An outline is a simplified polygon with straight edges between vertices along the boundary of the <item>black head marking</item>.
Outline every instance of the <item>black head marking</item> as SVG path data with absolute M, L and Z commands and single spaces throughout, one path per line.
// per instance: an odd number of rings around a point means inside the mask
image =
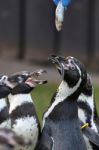
M 20 71 L 22 72 L 18 72 L 12 75 L 8 78 L 8 81 L 12 83 L 13 84 L 25 82 L 28 78 L 29 76 L 30 78 L 30 72 L 26 71 Z
M 21 94 L 26 94 L 30 93 L 33 89 L 33 87 L 30 87 L 28 84 L 24 83 L 20 83 L 12 89 L 11 93 L 12 95 Z
M 70 56 L 66 58 L 61 56 L 53 56 L 53 55 L 49 58 L 52 62 L 52 64 L 53 62 L 56 66 L 64 81 L 66 81 L 69 87 L 73 87 L 77 84 L 80 79 L 81 77 L 81 79 L 83 82 L 83 84 L 86 80 L 87 76 L 86 70 L 83 64 L 77 59 L 73 57 L 70 57 Z
M 13 85 L 11 86 L 14 87 L 21 83 L 24 83 L 28 81 L 28 83 L 31 82 L 30 84 L 34 83 L 34 85 L 39 84 L 44 84 L 48 82 L 45 80 L 39 80 L 38 78 L 38 80 L 35 78 L 43 74 L 44 73 L 46 73 L 46 71 L 42 69 L 39 69 L 39 70 L 32 72 L 24 71 L 18 72 L 12 75 L 8 78 L 8 82 Z M 29 81 L 30 80 L 32 81 Z

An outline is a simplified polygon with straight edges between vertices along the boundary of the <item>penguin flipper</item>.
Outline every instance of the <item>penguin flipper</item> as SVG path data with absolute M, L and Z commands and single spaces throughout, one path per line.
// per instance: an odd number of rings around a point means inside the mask
M 99 117 L 97 117 L 95 121 L 95 124 L 97 128 L 99 134 Z
M 94 131 L 94 130 L 89 127 L 85 127 L 87 128 L 83 128 L 82 131 L 82 132 L 89 140 L 91 142 L 99 147 L 99 134 Z
M 35 150 L 51 150 L 53 146 L 53 141 L 51 137 L 50 137 L 48 133 L 44 132 L 41 134 L 41 137 L 37 145 Z

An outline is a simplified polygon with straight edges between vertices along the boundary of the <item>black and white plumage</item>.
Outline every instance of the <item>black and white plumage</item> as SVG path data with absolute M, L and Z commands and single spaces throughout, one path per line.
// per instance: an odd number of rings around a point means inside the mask
M 11 87 L 10 89 L 7 85 L 6 87 L 5 81 L 6 81 L 8 77 L 5 75 L 1 75 L 0 78 L 0 128 L 10 128 L 11 126 L 11 122 L 9 118 L 9 110 L 8 106 L 7 97 L 9 94 L 11 90 Z
M 79 124 L 78 113 L 77 100 L 85 83 L 86 83 L 87 75 L 84 65 L 78 60 L 76 58 L 70 57 L 67 58 L 58 56 L 53 56 L 53 54 L 50 58 L 50 59 L 56 66 L 62 77 L 62 81 L 57 91 L 53 97 L 50 105 L 45 113 L 44 112 L 43 121 L 42 133 L 40 139 L 40 140 L 36 148 L 36 150 L 74 150 L 72 149 L 79 150 L 87 150 L 87 149 Z
M 97 133 L 99 133 L 98 128 L 97 130 L 97 125 L 95 121 L 95 120 L 98 116 L 97 117 L 97 112 L 95 103 L 94 94 L 94 89 L 92 85 L 91 76 L 90 78 L 89 74 L 87 74 L 87 82 L 80 95 L 78 99 L 78 115 L 80 120 L 84 123 L 88 123 L 90 128 L 94 130 Z M 92 143 L 90 142 L 89 141 L 87 137 L 85 135 L 84 137 L 87 144 L 87 149 L 90 150 L 98 150 L 99 148 L 99 147 L 98 147 Z
M 31 145 L 31 141 L 26 140 L 23 138 L 19 136 L 14 132 L 10 129 L 4 128 L 0 128 L 0 150 L 10 150 L 14 149 L 17 144 L 24 146 L 25 145 Z
M 11 120 L 11 127 L 13 131 L 24 138 L 32 141 L 32 145 L 28 146 L 22 146 L 24 147 L 18 145 L 16 148 L 16 149 L 27 150 L 34 150 L 35 147 L 38 141 L 40 129 L 39 121 L 37 116 L 35 108 L 32 97 L 31 96 L 30 92 L 34 89 L 36 85 L 41 84 L 47 83 L 46 82 L 46 80 L 38 80 L 34 78 L 34 76 L 38 76 L 44 72 L 43 70 L 39 70 L 39 71 L 31 73 L 24 75 L 20 73 L 18 73 L 9 78 L 7 84 L 9 87 L 9 83 L 12 84 L 12 88 L 14 85 L 14 87 L 11 91 L 11 93 L 8 98 L 9 98 L 9 105 L 10 105 L 9 109 L 9 113 Z

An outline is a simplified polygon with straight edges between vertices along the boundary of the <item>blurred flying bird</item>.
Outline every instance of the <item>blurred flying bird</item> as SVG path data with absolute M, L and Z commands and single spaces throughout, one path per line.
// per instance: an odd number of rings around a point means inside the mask
M 53 0 L 56 5 L 55 18 L 55 22 L 56 28 L 59 32 L 62 28 L 62 26 L 64 19 L 64 15 L 65 11 L 70 3 L 72 1 L 70 0 Z

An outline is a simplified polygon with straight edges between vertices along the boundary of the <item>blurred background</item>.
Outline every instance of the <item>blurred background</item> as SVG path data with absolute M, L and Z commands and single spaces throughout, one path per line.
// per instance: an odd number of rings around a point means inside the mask
M 55 11 L 55 7 L 52 0 L 0 0 L 0 73 L 9 73 L 7 74 L 13 73 L 17 71 L 24 70 L 32 70 L 40 68 L 44 68 L 49 72 L 45 77 L 49 80 L 49 84 L 40 87 L 34 91 L 34 96 L 37 100 L 35 101 L 38 112 L 40 116 L 44 110 L 45 106 L 49 104 L 48 103 L 53 93 L 56 89 L 57 85 L 61 79 L 55 69 L 51 66 L 47 59 L 50 54 L 60 54 L 66 56 L 70 55 L 75 56 L 84 62 L 88 70 L 91 74 L 93 82 L 95 86 L 95 91 L 97 103 L 97 108 L 99 108 L 98 100 L 99 98 L 98 92 L 99 90 L 99 75 L 98 77 L 99 69 L 99 64 L 98 66 L 99 58 L 99 0 L 72 0 L 71 4 L 68 8 L 67 12 L 65 13 L 65 17 L 62 31 L 57 33 L 54 22 L 55 20 L 54 15 Z M 40 95 L 41 100 L 39 100 L 39 95 Z M 47 94 L 43 95 L 47 92 Z

